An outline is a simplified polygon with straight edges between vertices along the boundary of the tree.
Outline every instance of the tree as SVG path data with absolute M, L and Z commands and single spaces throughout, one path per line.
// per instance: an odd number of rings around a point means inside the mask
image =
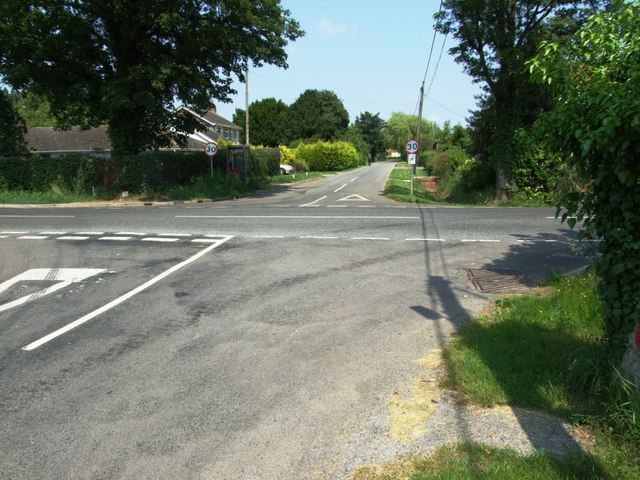
M 274 98 L 268 98 L 251 103 L 249 107 L 250 135 L 251 144 L 275 147 L 289 143 L 286 134 L 286 126 L 288 119 L 288 111 L 289 107 L 283 102 Z M 245 111 L 237 108 L 233 118 L 234 123 L 243 127 L 242 140 L 244 142 L 246 132 L 244 131 L 245 123 Z
M 57 124 L 55 118 L 51 112 L 51 108 L 48 101 L 40 96 L 36 95 L 31 92 L 27 92 L 25 96 L 20 96 L 15 105 L 16 110 L 20 116 L 24 121 L 27 128 L 40 127 L 53 127 Z
M 523 1 L 463 0 L 443 0 L 441 10 L 436 16 L 436 30 L 444 34 L 452 34 L 459 44 L 449 50 L 458 63 L 463 64 L 466 72 L 478 83 L 483 83 L 486 95 L 491 99 L 484 98 L 484 104 L 493 110 L 483 118 L 491 120 L 490 157 L 496 168 L 496 183 L 498 195 L 505 196 L 504 187 L 509 183 L 510 165 L 515 153 L 514 135 L 519 128 L 533 121 L 541 111 L 545 98 L 542 86 L 532 86 L 524 64 L 535 55 L 537 46 L 545 36 L 566 34 L 576 27 L 583 12 L 602 1 L 580 2 L 565 0 L 527 0 Z
M 540 124 L 550 140 L 552 149 L 560 152 L 582 181 L 579 188 L 565 192 L 558 207 L 567 209 L 562 218 L 572 226 L 584 220 L 584 235 L 595 235 L 599 240 L 599 258 L 597 268 L 601 281 L 600 292 L 604 311 L 606 336 L 613 358 L 619 361 L 628 345 L 629 334 L 640 317 L 640 164 L 640 60 L 640 4 L 620 1 L 612 12 L 596 14 L 581 31 L 564 43 L 550 42 L 543 44 L 537 57 L 528 64 L 537 81 L 550 86 L 557 101 L 554 108 L 540 119 Z
M 135 153 L 145 149 L 168 145 L 176 135 L 171 131 L 190 132 L 197 127 L 195 118 L 175 113 L 174 102 L 179 101 L 200 110 L 208 110 L 213 100 L 227 101 L 232 92 L 232 73 L 242 80 L 248 63 L 258 66 L 267 63 L 287 68 L 285 45 L 303 34 L 298 25 L 280 5 L 279 0 L 159 0 L 137 1 L 97 0 L 88 1 L 66 0 L 15 0 L 0 4 L 0 75 L 16 89 L 31 91 L 48 99 L 59 126 L 66 127 L 78 124 L 86 128 L 107 122 L 114 154 Z
M 374 115 L 369 112 L 363 112 L 355 120 L 354 124 L 360 131 L 369 148 L 369 153 L 371 160 L 375 160 L 377 156 L 385 151 L 385 144 L 383 130 L 384 132 L 385 122 L 379 117 L 379 113 Z
M 289 108 L 289 114 L 288 135 L 291 140 L 316 138 L 329 141 L 339 138 L 347 129 L 349 125 L 349 115 L 342 102 L 335 93 L 325 90 L 310 90 L 303 92 Z
M 24 153 L 25 149 L 24 137 L 25 129 L 22 121 L 15 111 L 13 103 L 9 97 L 9 93 L 5 89 L 0 89 L 0 156 L 12 156 Z
M 416 136 L 418 121 L 418 116 L 407 114 L 400 112 L 393 112 L 386 123 L 384 129 L 385 147 L 393 149 L 402 152 L 405 144 L 408 140 Z M 420 146 L 422 152 L 431 149 L 436 139 L 438 128 L 436 123 L 421 118 L 420 137 Z

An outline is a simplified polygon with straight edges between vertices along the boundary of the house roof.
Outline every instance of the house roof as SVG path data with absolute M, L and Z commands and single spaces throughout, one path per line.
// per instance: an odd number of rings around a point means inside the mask
M 25 135 L 25 140 L 30 151 L 35 151 L 44 153 L 67 152 L 106 151 L 111 151 L 111 143 L 107 134 L 107 125 L 102 125 L 97 127 L 86 130 L 82 130 L 78 127 L 74 127 L 68 130 L 56 130 L 51 127 L 36 127 L 28 129 Z
M 179 108 L 187 111 L 198 118 L 205 121 L 205 123 L 211 126 L 220 126 L 234 129 L 241 130 L 242 128 L 221 116 L 217 114 L 214 110 L 210 110 L 202 115 L 190 108 L 185 106 Z

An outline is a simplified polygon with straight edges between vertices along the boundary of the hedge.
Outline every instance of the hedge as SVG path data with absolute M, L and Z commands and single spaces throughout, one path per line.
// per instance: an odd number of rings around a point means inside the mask
M 332 142 L 327 142 L 322 141 L 312 144 L 300 144 L 296 149 L 296 158 L 305 162 L 312 171 L 340 171 L 356 167 L 360 164 L 358 152 L 351 143 L 342 141 Z
M 49 189 L 53 183 L 62 183 L 77 190 L 90 188 L 97 183 L 96 180 L 100 175 L 105 160 L 100 158 L 71 156 L 54 158 L 47 158 L 35 155 L 26 157 L 0 157 L 0 188 L 11 190 L 44 191 Z
M 273 148 L 256 146 L 250 148 L 250 175 L 256 177 L 264 178 L 277 175 L 280 173 L 280 162 L 281 154 L 279 148 Z

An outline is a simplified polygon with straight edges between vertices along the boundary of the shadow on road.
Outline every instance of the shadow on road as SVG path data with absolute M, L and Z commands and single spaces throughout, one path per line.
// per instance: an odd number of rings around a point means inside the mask
M 491 261 L 480 268 L 500 270 L 507 269 L 516 269 L 525 273 L 529 280 L 539 284 L 545 281 L 550 274 L 568 272 L 587 265 L 589 261 L 583 256 L 585 246 L 575 247 L 573 231 L 563 235 L 541 234 L 535 237 L 514 237 L 514 241 L 502 256 Z M 447 269 L 444 248 L 440 242 L 425 243 L 424 251 L 425 273 L 425 292 L 430 306 L 412 305 L 411 309 L 434 323 L 440 345 L 445 345 L 447 340 L 436 320 L 446 318 L 459 327 L 472 321 L 472 316 L 460 302 L 460 288 L 454 284 L 455 278 Z M 513 413 L 532 446 L 537 450 L 558 455 L 572 451 L 582 451 L 581 447 L 565 429 L 560 418 L 546 416 L 554 425 L 541 426 L 540 413 L 513 407 Z M 509 400 L 517 398 L 516 387 L 505 372 L 504 363 L 509 361 L 507 355 L 513 355 L 513 345 L 501 352 L 496 352 L 493 346 L 475 342 L 470 344 L 492 372 Z M 576 340 L 556 337 L 559 332 L 535 331 L 538 327 L 532 326 L 522 333 L 522 339 L 540 335 L 546 340 L 551 336 L 556 341 L 549 344 L 549 348 L 561 345 L 577 349 L 586 347 Z M 424 238 L 440 238 L 437 225 L 429 208 L 420 208 Z M 463 409 L 457 409 L 456 427 L 463 439 L 471 438 L 472 427 Z M 457 372 L 445 355 L 445 368 L 456 384 Z M 503 326 L 498 323 L 486 327 L 491 335 L 500 337 Z M 593 465 L 594 472 L 601 478 L 606 478 L 598 465 Z M 471 462 L 482 462 L 481 458 L 470 458 Z M 443 276 L 432 275 L 436 271 L 443 271 Z M 536 385 L 541 392 L 546 385 Z M 527 361 L 536 361 L 536 359 L 519 359 Z

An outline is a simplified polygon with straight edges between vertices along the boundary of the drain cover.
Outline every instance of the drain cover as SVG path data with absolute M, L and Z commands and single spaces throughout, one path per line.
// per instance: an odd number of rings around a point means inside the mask
M 475 288 L 484 293 L 517 293 L 531 291 L 523 274 L 515 270 L 474 269 L 465 269 L 468 278 Z

